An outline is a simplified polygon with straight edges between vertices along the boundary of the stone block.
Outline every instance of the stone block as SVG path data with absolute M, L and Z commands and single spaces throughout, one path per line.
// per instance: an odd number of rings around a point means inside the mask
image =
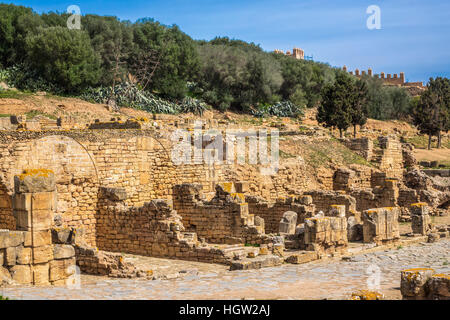
M 72 233 L 72 229 L 68 228 L 53 228 L 51 231 L 51 235 L 52 243 L 57 244 L 67 244 L 71 243 Z
M 42 231 L 31 231 L 25 232 L 25 237 L 24 246 L 27 247 L 39 247 L 49 245 L 53 244 L 52 243 L 52 237 L 50 231 L 51 230 L 44 230 Z
M 10 231 L 6 230 L 8 231 L 0 231 L 0 249 L 2 249 L 10 247 L 16 247 L 24 243 L 24 232 L 18 231 Z
M 49 210 L 33 210 L 32 215 L 32 229 L 35 231 L 43 231 L 48 230 L 51 228 L 53 221 L 53 212 Z
M 47 210 L 52 211 L 56 209 L 56 193 L 52 192 L 37 192 L 32 194 L 32 209 L 35 210 Z
M 30 211 L 18 210 L 14 210 L 14 215 L 16 219 L 16 226 L 18 230 L 31 231 L 32 229 L 36 231 L 45 230 L 50 229 L 53 221 L 53 212 L 50 210 L 36 210 Z
M 272 250 L 274 255 L 282 257 L 284 256 L 284 244 L 283 244 L 278 243 L 273 245 L 273 249 Z
M 279 232 L 282 233 L 291 234 L 295 234 L 295 230 L 297 225 L 297 213 L 292 211 L 288 211 L 284 213 L 279 225 Z
M 67 259 L 71 258 L 75 256 L 75 250 L 73 246 L 71 245 L 63 245 L 57 244 L 53 246 L 53 255 L 54 259 L 58 260 L 63 259 Z
M 346 209 L 345 205 L 331 205 L 328 214 L 328 216 L 335 217 L 346 217 Z
M 22 246 L 16 248 L 16 263 L 22 265 L 27 265 L 32 263 L 32 249 L 30 248 L 26 248 Z
M 249 182 L 243 181 L 239 182 L 236 182 L 235 184 L 235 188 L 237 193 L 247 193 L 249 190 Z
M 16 265 L 10 268 L 10 273 L 13 281 L 19 284 L 32 284 L 33 280 L 31 268 L 29 265 Z
M 373 243 L 371 242 L 379 243 L 387 241 L 391 241 L 396 240 L 400 238 L 398 222 L 398 208 L 379 208 L 367 210 L 363 212 L 363 241 L 366 243 Z
M 421 215 L 412 215 L 411 218 L 411 222 L 412 232 L 416 234 L 426 235 L 430 230 L 431 232 L 431 227 L 432 221 L 431 223 L 431 218 L 428 214 L 425 214 Z
M 424 203 L 420 202 L 421 203 L 415 203 L 411 204 L 410 209 L 411 216 L 412 215 L 428 215 L 429 213 L 429 208 L 427 204 L 428 203 Z
M 285 259 L 285 262 L 293 264 L 301 264 L 310 262 L 318 259 L 319 257 L 317 253 L 313 251 L 307 251 L 309 252 L 304 252 L 292 255 Z
M 12 282 L 12 278 L 8 270 L 9 269 L 7 269 L 0 265 L 0 288 L 2 285 L 11 284 Z
M 236 191 L 235 186 L 233 182 L 221 182 L 216 185 L 216 190 L 222 190 L 222 192 L 231 193 L 236 193 Z
M 27 211 L 31 210 L 32 197 L 32 193 L 25 193 L 21 194 L 15 193 L 12 197 L 12 207 L 14 210 L 18 210 Z
M 255 216 L 254 219 L 254 223 L 255 227 L 257 227 L 258 232 L 263 234 L 264 232 L 265 234 L 265 223 L 264 219 L 258 216 Z
M 12 266 L 16 265 L 16 257 L 17 259 L 16 247 L 10 247 L 5 249 L 5 253 L 4 264 L 7 266 Z
M 450 300 L 450 275 L 449 273 L 445 274 L 442 273 L 438 274 L 434 274 L 428 282 L 429 297 L 427 298 L 434 300 Z
M 364 290 L 360 290 L 360 291 L 353 292 L 351 296 L 351 300 L 384 300 L 384 296 L 382 293 L 375 291 Z
M 14 181 L 15 193 L 24 193 L 47 192 L 51 192 L 55 191 L 55 178 L 54 174 L 51 170 L 43 169 L 27 169 L 20 175 L 14 177 Z
M 344 249 L 347 245 L 348 241 L 347 234 L 347 219 L 344 217 L 316 217 L 305 219 L 305 231 L 304 242 L 308 251 L 314 250 L 325 251 L 333 251 L 337 248 Z
M 267 245 L 261 245 L 259 249 L 259 255 L 268 255 L 269 253 L 269 251 Z
M 50 274 L 49 278 L 51 282 L 55 281 L 64 280 L 66 279 L 75 273 L 75 257 L 70 259 L 54 260 L 49 263 L 50 267 Z
M 32 256 L 33 254 L 33 263 L 35 264 L 46 263 L 52 260 L 53 260 L 53 250 L 52 245 L 45 245 L 47 246 L 36 247 L 32 249 L 33 251 Z
M 408 300 L 425 300 L 428 294 L 426 286 L 427 282 L 432 276 L 436 272 L 430 268 L 412 268 L 414 269 L 401 270 L 401 281 L 400 286 L 401 292 L 403 299 Z
M 45 263 L 43 264 L 36 264 L 31 267 L 32 268 L 33 276 L 33 284 L 36 285 L 49 285 L 49 263 Z

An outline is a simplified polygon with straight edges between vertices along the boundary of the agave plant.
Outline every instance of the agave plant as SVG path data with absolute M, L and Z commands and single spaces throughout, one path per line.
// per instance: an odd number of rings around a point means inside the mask
M 199 115 L 203 115 L 203 111 L 207 110 L 207 105 L 203 102 L 197 99 L 196 99 L 189 97 L 185 97 L 182 102 L 181 105 L 181 112 L 186 113 L 192 112 L 191 113 Z
M 80 96 L 82 99 L 99 103 L 107 103 L 108 99 L 112 97 L 116 101 L 116 105 L 129 107 L 153 113 L 163 113 L 174 114 L 179 112 L 180 108 L 177 104 L 159 98 L 148 92 L 141 90 L 134 84 L 127 82 L 117 84 L 114 88 L 109 87 L 91 88 L 87 90 Z
M 7 70 L 1 69 L 0 70 L 0 82 L 7 82 L 7 81 L 9 77 L 9 72 Z
M 282 101 L 272 105 L 266 105 L 260 106 L 257 110 L 252 112 L 254 116 L 261 117 L 267 116 L 290 117 L 294 117 L 303 116 L 304 114 L 303 108 L 296 105 L 289 101 Z

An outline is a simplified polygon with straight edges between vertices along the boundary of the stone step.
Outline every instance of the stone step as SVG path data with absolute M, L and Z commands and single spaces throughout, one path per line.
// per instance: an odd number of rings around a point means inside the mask
M 283 258 L 275 255 L 266 255 L 262 256 L 258 256 L 254 258 L 246 258 L 235 261 L 233 261 L 230 267 L 230 271 L 237 270 L 241 270 L 258 269 L 262 268 L 278 266 L 283 264 Z

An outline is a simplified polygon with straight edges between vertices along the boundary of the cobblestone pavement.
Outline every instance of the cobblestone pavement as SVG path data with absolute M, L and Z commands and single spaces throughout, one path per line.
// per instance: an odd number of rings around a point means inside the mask
M 450 240 L 445 240 L 432 244 L 423 243 L 402 248 L 357 255 L 347 260 L 324 260 L 301 265 L 285 265 L 266 269 L 230 272 L 219 269 L 214 272 L 203 270 L 196 272 L 187 272 L 183 278 L 171 280 L 158 280 L 112 279 L 82 275 L 81 289 L 71 289 L 64 287 L 18 287 L 0 288 L 0 294 L 13 299 L 174 299 L 337 299 L 346 299 L 353 290 L 367 289 L 368 269 L 380 270 L 380 290 L 390 299 L 401 299 L 399 290 L 400 274 L 401 269 L 416 267 L 431 267 L 440 272 L 450 272 Z

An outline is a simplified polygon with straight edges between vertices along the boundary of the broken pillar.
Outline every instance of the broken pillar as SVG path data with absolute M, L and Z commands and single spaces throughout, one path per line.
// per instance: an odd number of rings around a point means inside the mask
M 72 246 L 67 246 L 64 251 L 52 245 L 52 238 L 51 231 L 54 211 L 56 207 L 55 177 L 52 171 L 43 169 L 35 169 L 31 170 L 26 170 L 20 175 L 14 177 L 15 187 L 15 193 L 13 196 L 13 214 L 16 220 L 16 228 L 24 233 L 24 237 L 23 248 L 15 249 L 18 261 L 24 265 L 14 266 L 13 275 L 13 279 L 21 283 L 28 282 L 35 285 L 62 284 L 75 270 L 75 253 Z M 54 261 L 61 261 L 66 268 L 62 271 L 57 271 L 62 275 L 57 278 L 49 276 L 56 272 L 52 267 L 58 263 Z
M 428 213 L 428 207 L 426 203 L 415 203 L 411 205 L 410 209 L 412 226 L 412 231 L 414 234 L 427 235 L 431 230 L 431 218 Z
M 399 209 L 398 207 L 390 207 L 386 208 L 369 209 L 363 212 L 363 239 L 364 243 L 374 243 L 381 244 L 393 242 L 397 241 L 400 238 L 398 221 Z
M 292 211 L 288 211 L 284 213 L 279 226 L 279 231 L 280 233 L 291 234 L 295 234 L 295 230 L 297 225 L 297 213 Z
M 345 252 L 348 244 L 347 231 L 347 219 L 344 217 L 316 217 L 305 219 L 304 243 L 307 251 L 316 251 L 321 257 L 324 253 Z

